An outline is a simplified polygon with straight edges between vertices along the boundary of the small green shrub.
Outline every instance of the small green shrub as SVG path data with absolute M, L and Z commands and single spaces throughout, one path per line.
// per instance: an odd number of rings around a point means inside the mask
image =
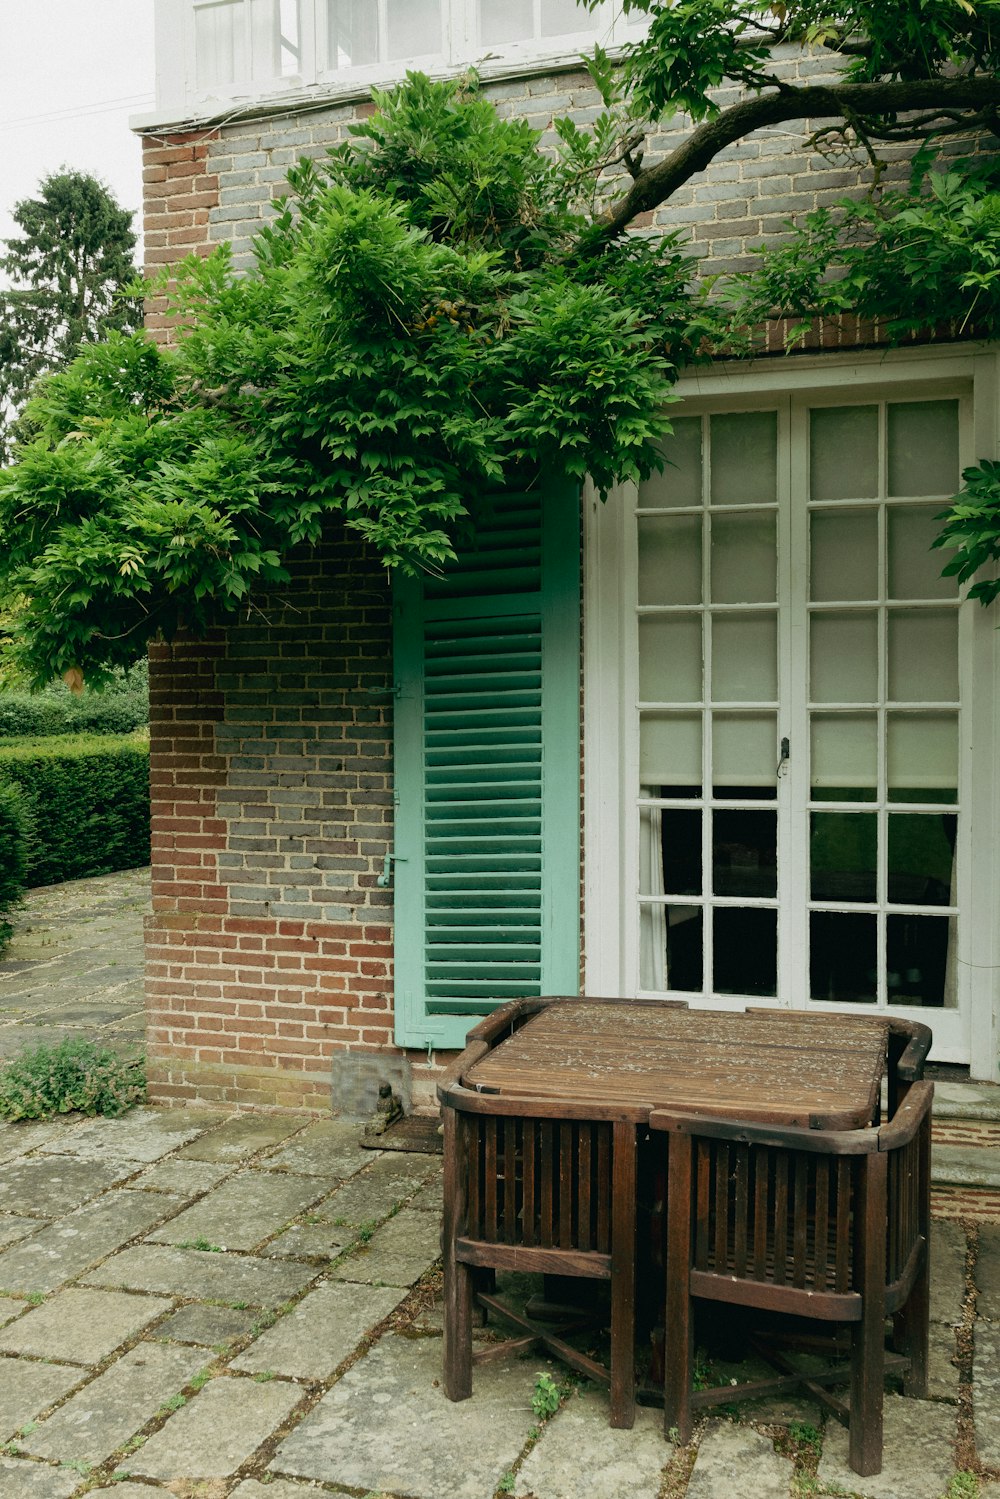
M 0 784 L 17 786 L 30 814 L 35 813 L 35 834 L 28 851 L 27 885 L 44 885 L 142 866 L 149 862 L 149 742 L 137 735 L 121 738 L 90 736 L 71 738 L 31 739 L 0 744 Z
M 7 947 L 13 930 L 7 915 L 18 905 L 25 888 L 29 854 L 29 816 L 22 796 L 18 788 L 0 783 L 0 954 Z
M 561 1393 L 559 1387 L 550 1374 L 543 1372 L 537 1376 L 531 1402 L 533 1412 L 538 1420 L 546 1420 L 558 1410 L 561 1399 Z
M 12 1120 L 50 1118 L 58 1114 L 78 1111 L 88 1115 L 118 1116 L 145 1099 L 145 1074 L 142 1059 L 135 1057 L 127 1058 L 84 1039 L 70 1039 L 55 1046 L 43 1045 L 24 1051 L 13 1059 L 0 1075 L 0 1116 Z
M 127 672 L 120 672 L 108 686 L 100 690 L 89 688 L 75 695 L 61 681 L 35 692 L 20 688 L 0 690 L 0 741 L 20 737 L 82 734 L 115 735 L 128 734 L 148 724 L 148 671 L 146 663 L 142 662 Z

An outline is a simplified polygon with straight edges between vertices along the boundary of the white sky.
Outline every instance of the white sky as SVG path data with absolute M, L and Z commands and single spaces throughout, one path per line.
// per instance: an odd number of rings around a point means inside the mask
M 151 110 L 154 91 L 153 0 L 0 0 L 0 241 L 18 231 L 10 215 L 15 202 L 34 195 L 41 178 L 63 166 L 97 175 L 113 192 L 122 207 L 141 210 L 141 154 L 139 138 L 129 131 L 128 118 Z M 141 232 L 139 212 L 133 224 Z

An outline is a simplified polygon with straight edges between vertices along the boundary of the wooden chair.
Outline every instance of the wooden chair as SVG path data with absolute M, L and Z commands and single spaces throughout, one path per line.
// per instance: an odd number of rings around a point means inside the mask
M 636 1231 L 637 1126 L 645 1121 L 649 1107 L 631 1112 L 597 1106 L 581 1107 L 562 1100 L 502 1098 L 462 1086 L 459 1076 L 500 1039 L 493 1016 L 470 1032 L 470 1045 L 438 1091 L 444 1117 L 444 1391 L 450 1400 L 471 1396 L 473 1362 L 539 1343 L 579 1372 L 610 1385 L 612 1427 L 631 1428 L 635 1417 L 634 1330 Z M 566 1330 L 543 1326 L 501 1303 L 483 1283 L 490 1271 L 509 1270 L 611 1281 L 611 1345 L 609 1369 L 573 1348 L 559 1335 Z M 472 1318 L 475 1305 L 498 1312 L 522 1329 L 525 1336 L 507 1344 L 487 1347 L 472 1355 Z M 548 1001 L 524 1001 L 511 1018 L 511 1006 L 503 1011 L 507 1035 Z
M 794 1128 L 654 1111 L 649 1124 L 668 1141 L 665 1427 L 690 1438 L 693 1410 L 802 1383 L 848 1425 L 850 1467 L 863 1476 L 881 1471 L 883 1385 L 886 1368 L 904 1369 L 904 1393 L 926 1395 L 929 1279 L 929 1168 L 932 1083 L 901 1079 L 889 1089 L 898 1106 L 885 1123 L 866 1129 L 835 1131 Z M 806 1378 L 783 1353 L 763 1350 L 782 1375 L 751 1385 L 693 1392 L 693 1303 L 700 1298 L 795 1316 L 849 1329 L 849 1364 Z M 894 1341 L 901 1356 L 885 1356 L 885 1317 L 894 1319 Z M 827 1386 L 847 1382 L 850 1387 L 849 1407 L 832 1397 Z

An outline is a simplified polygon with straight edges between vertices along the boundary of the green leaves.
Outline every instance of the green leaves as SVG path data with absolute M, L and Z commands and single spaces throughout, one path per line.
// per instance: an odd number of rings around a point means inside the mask
M 942 569 L 943 574 L 957 577 L 960 582 L 965 582 L 981 568 L 1000 562 L 1000 462 L 981 459 L 979 465 L 963 471 L 964 489 L 938 518 L 946 522 L 934 546 L 955 549 L 955 554 Z M 1000 594 L 1000 580 L 994 577 L 975 582 L 969 590 L 969 597 L 978 598 L 985 607 Z

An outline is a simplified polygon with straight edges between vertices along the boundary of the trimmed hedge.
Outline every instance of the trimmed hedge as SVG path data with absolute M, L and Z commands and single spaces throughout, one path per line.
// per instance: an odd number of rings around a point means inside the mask
M 34 836 L 28 851 L 27 885 L 43 885 L 147 865 L 150 859 L 148 742 L 138 735 L 126 737 L 85 736 L 16 741 L 0 745 L 0 786 L 17 786 L 34 820 Z
M 21 792 L 15 785 L 0 784 L 0 954 L 7 947 L 13 930 L 7 915 L 19 904 L 25 886 L 29 859 L 30 821 Z
M 103 690 L 86 689 L 76 696 L 60 681 L 36 692 L 16 689 L 0 692 L 0 742 L 21 737 L 76 734 L 124 735 L 148 724 L 148 668 L 142 663 Z

